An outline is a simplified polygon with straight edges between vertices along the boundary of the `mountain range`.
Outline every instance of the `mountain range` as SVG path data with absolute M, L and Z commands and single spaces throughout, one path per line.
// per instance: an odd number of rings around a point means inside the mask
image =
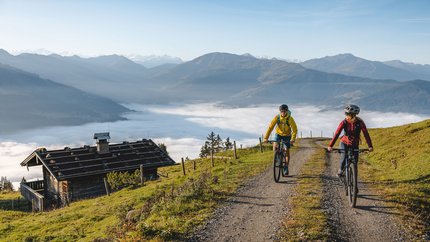
M 40 82 L 54 89 L 60 86 L 64 89 L 71 88 L 68 95 L 34 95 L 45 105 L 66 104 L 62 97 L 84 101 L 83 97 L 98 99 L 101 106 L 113 108 L 102 109 L 98 106 L 88 107 L 87 114 L 91 110 L 104 110 L 112 116 L 101 117 L 101 113 L 94 113 L 92 121 L 86 113 L 79 118 L 82 122 L 95 121 L 96 117 L 105 120 L 119 118 L 121 112 L 129 111 L 117 103 L 165 104 L 173 102 L 219 102 L 231 105 L 254 105 L 264 103 L 274 103 L 305 104 L 333 107 L 338 107 L 349 102 L 355 103 L 368 110 L 404 112 L 430 114 L 430 90 L 429 65 L 419 65 L 397 61 L 383 62 L 369 61 L 349 54 L 345 54 L 306 61 L 301 63 L 293 63 L 276 59 L 260 59 L 248 54 L 244 55 L 217 52 L 206 54 L 184 63 L 168 63 L 148 68 L 123 56 L 114 55 L 86 58 L 71 56 L 28 54 L 12 55 L 0 49 L 0 62 L 2 66 L 1 80 L 19 80 L 18 76 L 25 81 L 15 83 L 14 89 L 16 96 L 20 93 L 29 93 L 32 78 L 34 83 Z M 23 105 L 30 99 L 21 99 L 8 95 L 6 89 L 2 90 L 0 97 L 2 100 Z M 67 109 L 58 108 L 55 112 L 61 117 L 67 114 Z M 80 101 L 75 107 L 84 106 Z M 3 106 L 2 110 L 12 111 Z M 58 117 L 59 122 L 65 121 Z M 11 110 L 21 110 L 17 107 Z
M 363 77 L 377 79 L 389 79 L 401 81 L 407 81 L 416 79 L 429 80 L 430 82 L 430 65 L 422 65 L 410 63 L 407 63 L 397 60 L 382 62 L 376 61 L 372 61 L 357 57 L 351 54 L 340 54 L 333 56 L 329 56 L 321 58 L 308 60 L 299 64 L 307 68 L 332 73 Z
M 166 64 L 180 64 L 184 62 L 181 58 L 177 57 L 174 57 L 166 55 L 161 56 L 153 55 L 146 56 L 138 55 L 128 55 L 130 56 L 126 56 L 131 60 L 148 68 L 152 68 L 158 66 Z
M 76 125 L 91 122 L 103 122 L 119 120 L 123 119 L 121 114 L 130 110 L 106 98 L 87 93 L 72 87 L 60 84 L 47 79 L 43 79 L 36 75 L 8 66 L 0 64 L 0 133 L 6 133 L 18 130 L 56 125 Z

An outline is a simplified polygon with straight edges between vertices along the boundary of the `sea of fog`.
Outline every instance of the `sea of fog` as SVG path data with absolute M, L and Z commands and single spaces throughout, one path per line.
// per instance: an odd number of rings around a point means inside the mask
M 179 161 L 182 157 L 196 158 L 208 134 L 212 131 L 220 135 L 223 140 L 228 137 L 232 140 L 236 140 L 238 146 L 243 145 L 244 147 L 258 144 L 258 137 L 265 133 L 269 123 L 277 113 L 278 105 L 267 104 L 258 106 L 238 108 L 228 107 L 212 103 L 206 104 L 175 105 L 163 106 L 128 104 L 124 105 L 136 112 L 123 115 L 129 120 L 105 123 L 93 123 L 77 126 L 61 126 L 28 130 L 10 135 L 0 135 L 0 176 L 6 176 L 16 185 L 24 176 L 27 180 L 42 177 L 41 167 L 30 167 L 29 171 L 19 164 L 38 147 L 44 147 L 48 149 L 61 149 L 67 146 L 73 148 L 85 145 L 96 145 L 92 135 L 97 132 L 110 132 L 111 143 L 119 143 L 123 141 L 134 141 L 144 138 L 153 140 L 157 143 L 164 143 L 170 155 L 175 161 Z M 299 129 L 298 136 L 309 137 L 310 135 L 317 136 L 332 137 L 333 133 L 344 116 L 342 110 L 326 111 L 323 107 L 309 106 L 294 106 L 290 109 Z M 419 121 L 429 118 L 429 116 L 404 113 L 391 113 L 371 112 L 363 110 L 361 116 L 369 128 L 388 127 Z

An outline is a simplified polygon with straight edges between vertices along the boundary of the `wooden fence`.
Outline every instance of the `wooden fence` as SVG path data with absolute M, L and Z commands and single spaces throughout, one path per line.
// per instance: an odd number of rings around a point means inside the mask
M 32 203 L 32 211 L 37 212 L 43 212 L 44 210 L 44 196 L 39 193 L 38 192 L 38 191 L 43 190 L 43 181 L 37 181 L 35 182 L 30 182 L 22 183 L 20 184 L 21 192 L 22 196 Z M 35 189 L 31 188 L 32 185 Z

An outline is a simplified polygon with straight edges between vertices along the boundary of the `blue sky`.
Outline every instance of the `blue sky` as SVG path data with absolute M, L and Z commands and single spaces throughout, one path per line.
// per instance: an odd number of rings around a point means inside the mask
M 430 64 L 430 1 L 420 0 L 338 1 L 334 0 L 318 1 L 273 0 L 261 1 L 99 1 L 38 1 L 0 0 L 0 48 L 13 52 L 44 49 L 59 53 L 70 53 L 86 56 L 91 56 L 111 54 L 167 55 L 176 56 L 189 60 L 209 52 L 228 52 L 237 54 L 250 53 L 256 56 L 284 58 L 290 60 L 304 60 L 342 53 L 350 53 L 367 59 L 384 61 L 396 59 L 423 64 Z

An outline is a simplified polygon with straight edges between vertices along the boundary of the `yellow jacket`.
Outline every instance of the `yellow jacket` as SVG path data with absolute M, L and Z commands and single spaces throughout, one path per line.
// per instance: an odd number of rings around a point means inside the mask
M 269 125 L 269 127 L 264 137 L 265 140 L 267 140 L 272 132 L 275 125 L 277 126 L 275 131 L 278 135 L 285 136 L 291 136 L 291 140 L 295 140 L 296 138 L 297 131 L 297 127 L 295 122 L 293 118 L 288 113 L 284 118 L 280 115 L 276 115 L 273 119 Z M 285 124 L 287 123 L 287 119 L 288 119 L 288 124 L 290 125 Z

